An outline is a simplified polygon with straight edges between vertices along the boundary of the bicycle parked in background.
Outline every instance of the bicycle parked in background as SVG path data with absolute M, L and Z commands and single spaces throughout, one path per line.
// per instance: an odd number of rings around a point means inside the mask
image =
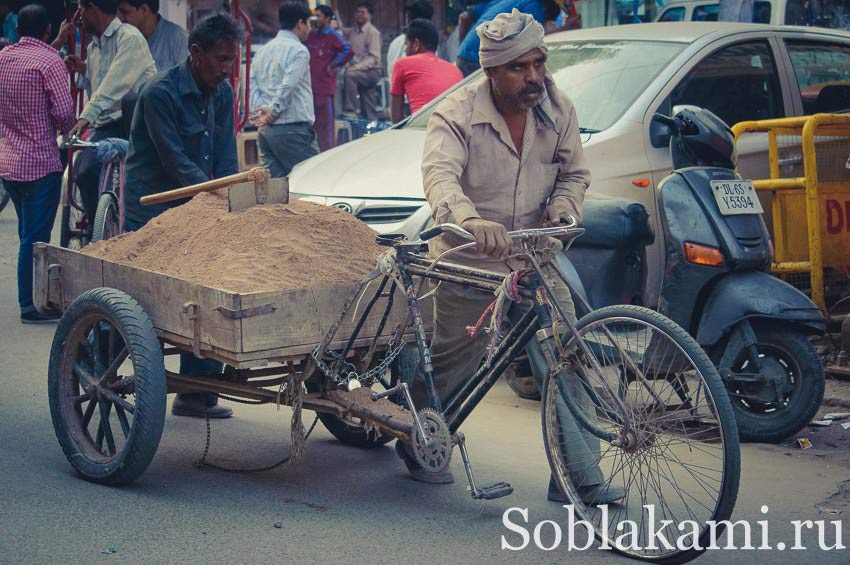
M 79 249 L 91 242 L 110 238 L 123 232 L 123 208 L 124 164 L 129 142 L 116 138 L 110 138 L 97 142 L 90 142 L 74 136 L 62 143 L 62 148 L 70 151 L 69 164 L 63 182 L 63 191 L 61 205 L 60 245 L 66 248 Z M 95 151 L 101 167 L 98 202 L 94 217 L 90 218 L 84 207 L 81 191 L 77 181 L 79 165 L 78 160 L 83 151 Z

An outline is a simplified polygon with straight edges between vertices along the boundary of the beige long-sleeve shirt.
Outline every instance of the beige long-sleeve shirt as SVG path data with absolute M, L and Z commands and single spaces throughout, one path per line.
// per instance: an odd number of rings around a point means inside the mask
M 94 37 L 88 47 L 86 72 L 78 77 L 78 86 L 89 90 L 90 98 L 82 112 L 80 117 L 86 119 L 96 127 L 121 119 L 121 99 L 128 94 L 138 92 L 148 79 L 156 74 L 156 68 L 147 43 L 143 35 L 133 26 L 122 22 L 116 17 L 102 34 Z
M 541 227 L 546 206 L 552 203 L 580 220 L 585 192 L 590 184 L 590 172 L 583 153 L 575 110 L 571 102 L 547 76 L 545 98 L 528 112 L 521 154 L 517 152 L 504 119 L 494 105 L 489 80 L 485 78 L 456 91 L 439 104 L 431 116 L 426 133 L 422 167 L 425 193 L 432 210 L 433 223 L 460 223 L 469 218 L 479 218 L 500 223 L 510 230 Z M 505 272 L 509 267 L 471 249 L 452 254 L 447 260 Z M 459 243 L 442 236 L 431 242 L 431 254 L 436 255 Z
M 370 23 L 367 23 L 361 28 L 355 25 L 354 27 L 345 29 L 345 36 L 349 43 L 354 54 L 351 62 L 348 67 L 351 70 L 362 70 L 381 69 L 381 32 Z

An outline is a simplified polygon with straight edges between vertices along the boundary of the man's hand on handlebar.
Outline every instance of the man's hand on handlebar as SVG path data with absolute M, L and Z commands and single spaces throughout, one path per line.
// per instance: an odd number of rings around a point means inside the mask
M 576 221 L 575 214 L 571 208 L 560 203 L 551 203 L 545 209 L 543 225 L 545 227 L 555 227 L 565 225 L 574 225 Z
M 66 137 L 68 139 L 73 138 L 75 135 L 78 136 L 82 135 L 89 125 L 89 121 L 85 119 L 79 119 L 77 123 L 74 126 L 68 133 Z
M 496 222 L 489 221 L 478 218 L 468 218 L 461 223 L 461 227 L 469 231 L 475 236 L 476 244 L 476 248 L 479 253 L 483 253 L 495 259 L 502 260 L 507 259 L 510 254 L 512 245 L 511 238 L 503 225 Z

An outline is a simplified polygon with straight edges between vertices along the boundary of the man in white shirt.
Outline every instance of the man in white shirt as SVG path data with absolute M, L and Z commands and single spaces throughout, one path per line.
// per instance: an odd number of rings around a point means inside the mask
M 156 68 L 146 40 L 139 30 L 131 25 L 122 23 L 117 17 L 117 0 L 81 0 L 80 5 L 81 20 L 87 31 L 93 35 L 88 47 L 86 61 L 75 55 L 66 56 L 65 63 L 69 70 L 78 73 L 76 85 L 89 91 L 89 99 L 76 124 L 68 134 L 81 133 L 91 127 L 92 131 L 89 141 L 98 141 L 112 137 L 126 139 L 127 135 L 122 118 L 122 100 L 125 96 L 137 94 L 146 81 L 156 74 Z M 89 218 L 93 218 L 96 211 L 98 195 L 98 181 L 100 168 L 93 151 L 81 153 L 77 180 L 82 194 L 83 205 Z M 72 32 L 69 26 L 65 33 Z
M 303 44 L 310 32 L 309 20 L 311 16 L 309 9 L 301 2 L 284 2 L 279 8 L 280 30 L 276 37 L 259 50 L 252 63 L 250 107 L 257 109 L 251 118 L 251 123 L 259 127 L 258 142 L 264 166 L 270 170 L 273 178 L 288 176 L 295 165 L 319 152 L 316 135 L 312 128 L 315 119 L 309 63 L 310 58 L 308 48 Z
M 405 7 L 405 27 L 410 25 L 413 20 L 420 19 L 432 20 L 434 10 L 432 4 L 429 0 L 417 0 Z M 387 77 L 392 78 L 395 62 L 405 56 L 405 36 L 404 29 L 389 45 L 387 53 Z

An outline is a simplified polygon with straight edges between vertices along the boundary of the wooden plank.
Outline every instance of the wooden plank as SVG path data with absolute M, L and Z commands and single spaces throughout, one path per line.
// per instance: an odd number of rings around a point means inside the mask
M 236 353 L 241 350 L 241 334 L 238 322 L 223 315 L 217 308 L 237 309 L 236 294 L 195 284 L 187 281 L 141 269 L 104 261 L 103 268 L 104 285 L 125 291 L 138 301 L 148 314 L 157 329 L 180 337 L 192 344 L 196 338 L 196 328 L 192 313 L 186 306 L 190 304 L 197 304 L 197 311 L 201 352 L 215 348 Z
M 38 309 L 53 308 L 60 307 L 63 311 L 78 296 L 88 290 L 104 286 L 102 272 L 103 261 L 74 251 L 55 246 L 39 243 L 34 246 L 34 301 Z M 59 267 L 51 268 L 51 264 Z M 55 277 L 51 281 L 51 273 Z
M 267 314 L 242 319 L 242 354 L 280 348 L 290 351 L 311 351 L 324 337 L 338 317 L 341 310 L 356 286 L 352 284 L 330 285 L 295 291 L 254 293 L 241 296 L 242 309 L 260 307 L 267 304 L 274 304 L 276 310 Z M 382 297 L 376 303 L 359 336 L 368 343 L 368 338 L 374 337 L 387 303 L 387 297 Z M 403 320 L 407 310 L 406 297 L 397 289 L 392 312 L 384 329 L 383 335 L 391 334 Z M 353 332 L 356 322 L 351 311 L 342 322 L 336 336 L 336 340 L 345 340 Z M 367 289 L 359 307 L 363 309 L 377 288 L 377 280 Z M 430 298 L 421 303 L 424 318 L 430 322 L 432 309 Z
M 318 312 L 312 291 L 311 289 L 276 292 L 272 291 L 247 294 L 240 297 L 242 309 L 255 308 L 270 304 L 275 308 L 271 313 L 241 319 L 242 347 L 239 351 L 245 353 L 270 349 L 313 344 L 318 344 L 322 339 L 323 335 Z

